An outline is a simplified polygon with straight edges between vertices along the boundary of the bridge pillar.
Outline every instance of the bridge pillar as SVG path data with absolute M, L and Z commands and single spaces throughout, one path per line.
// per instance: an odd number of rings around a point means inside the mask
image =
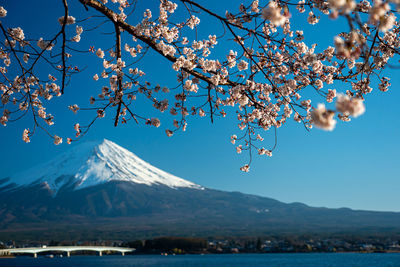
M 122 256 L 125 256 L 125 252 L 122 251 L 121 254 L 122 252 Z
M 102 256 L 102 251 L 99 251 L 99 256 Z
M 33 256 L 35 258 L 37 258 L 37 253 L 34 253 Z
M 70 251 L 67 251 L 67 257 L 70 257 Z

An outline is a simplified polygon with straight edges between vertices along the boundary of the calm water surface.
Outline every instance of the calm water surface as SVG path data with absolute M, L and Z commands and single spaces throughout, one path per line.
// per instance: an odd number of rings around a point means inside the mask
M 371 266 L 375 267 L 400 266 L 400 254 L 362 254 L 356 253 L 334 254 L 314 253 L 316 254 L 245 254 L 223 255 L 191 255 L 169 256 L 147 255 L 108 256 L 73 256 L 70 258 L 43 258 L 19 257 L 8 259 L 0 259 L 0 266 L 14 267 L 25 266 L 31 267 L 36 266 L 44 267 L 53 266 L 61 267 L 68 266 L 108 267 L 127 266 L 137 267 L 141 266 L 150 267 L 157 266 L 176 267 L 194 267 L 229 266 L 233 267 L 264 266 L 272 267 L 279 266 L 305 266 L 309 267 L 318 266 L 361 266 Z

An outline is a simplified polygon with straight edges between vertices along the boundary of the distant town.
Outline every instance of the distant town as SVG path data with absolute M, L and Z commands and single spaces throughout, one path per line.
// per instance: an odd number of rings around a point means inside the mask
M 129 242 L 115 241 L 60 241 L 38 242 L 30 242 L 0 241 L 0 249 L 5 249 L 31 247 L 62 246 L 104 246 L 134 248 L 134 252 L 127 254 L 160 254 L 164 255 L 191 254 L 212 254 L 235 253 L 298 253 L 329 252 L 333 253 L 346 252 L 379 253 L 400 252 L 400 239 L 397 237 L 348 237 L 312 238 L 305 236 L 297 237 L 287 236 L 285 237 L 260 237 L 256 238 L 244 237 L 218 238 L 197 238 L 175 237 L 162 237 L 144 240 L 137 240 Z M 72 252 L 76 254 L 97 254 L 94 252 Z M 48 252 L 40 254 L 42 255 L 53 253 L 62 255 L 62 252 Z M 116 252 L 110 251 L 102 254 L 112 254 Z

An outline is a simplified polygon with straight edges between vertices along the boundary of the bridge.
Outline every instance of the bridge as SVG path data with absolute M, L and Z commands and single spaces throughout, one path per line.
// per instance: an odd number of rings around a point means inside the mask
M 98 252 L 99 256 L 102 256 L 103 252 L 109 251 L 113 251 L 120 252 L 124 256 L 126 252 L 131 252 L 135 250 L 134 248 L 113 247 L 105 246 L 43 246 L 41 247 L 36 247 L 18 248 L 4 249 L 0 249 L 0 255 L 9 255 L 17 253 L 28 253 L 33 254 L 33 257 L 36 258 L 38 253 L 51 251 L 58 252 L 66 252 L 68 258 L 70 257 L 70 253 L 76 251 L 94 251 Z

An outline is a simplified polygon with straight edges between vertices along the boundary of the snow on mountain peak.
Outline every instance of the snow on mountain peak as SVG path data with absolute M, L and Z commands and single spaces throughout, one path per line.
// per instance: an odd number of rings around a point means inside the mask
M 197 189 L 204 189 L 201 186 L 163 171 L 155 167 L 144 161 L 131 152 L 109 140 L 105 139 L 100 142 L 86 142 L 74 147 L 70 150 L 58 156 L 46 163 L 15 175 L 11 177 L 9 182 L 22 186 L 46 182 L 52 191 L 56 192 L 64 185 L 71 182 L 69 178 L 74 177 L 75 190 L 111 181 L 125 181 L 152 186 L 150 185 L 164 185 L 173 188 L 178 188 L 183 187 Z

